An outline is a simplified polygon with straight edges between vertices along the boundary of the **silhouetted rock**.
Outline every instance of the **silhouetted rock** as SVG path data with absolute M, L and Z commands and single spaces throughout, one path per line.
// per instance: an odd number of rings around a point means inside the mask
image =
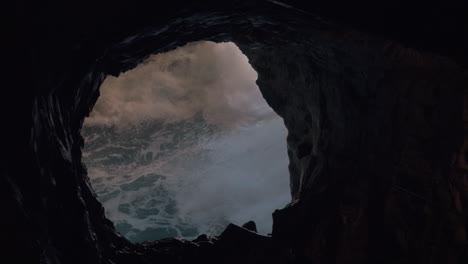
M 245 223 L 241 226 L 244 228 L 251 231 L 256 232 L 257 232 L 257 228 L 255 222 L 253 221 L 249 221 Z
M 206 234 L 202 234 L 200 235 L 194 240 L 192 241 L 197 242 L 208 241 L 208 236 Z
M 428 1 L 414 8 L 408 2 L 380 1 L 370 6 L 352 0 L 342 6 L 333 1 L 282 1 L 246 1 L 148 1 L 144 3 L 107 0 L 103 2 L 84 1 L 74 5 L 58 1 L 45 3 L 22 1 L 14 5 L 19 9 L 4 12 L 6 16 L 14 14 L 13 24 L 6 28 L 7 58 L 1 62 L 13 72 L 4 75 L 13 80 L 13 86 L 5 85 L 1 97 L 2 128 L 0 170 L 0 192 L 3 260 L 12 259 L 14 263 L 102 263 L 440 263 L 452 264 L 468 263 L 468 165 L 466 156 L 468 143 L 467 10 L 448 1 L 433 6 Z M 151 54 L 166 51 L 197 40 L 232 41 L 238 45 L 258 74 L 257 84 L 269 105 L 283 118 L 289 133 L 287 138 L 291 187 L 293 202 L 285 208 L 275 212 L 272 237 L 263 236 L 231 224 L 220 237 L 197 242 L 174 239 L 132 244 L 116 232 L 90 186 L 86 170 L 81 161 L 83 142 L 80 131 L 84 118 L 89 114 L 99 95 L 99 87 L 106 75 L 117 75 L 135 67 Z M 344 23 L 331 22 L 328 17 L 335 17 Z

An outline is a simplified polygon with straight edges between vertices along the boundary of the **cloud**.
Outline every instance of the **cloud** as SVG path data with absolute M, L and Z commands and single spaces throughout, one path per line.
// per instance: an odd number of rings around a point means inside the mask
M 271 110 L 264 100 L 255 82 L 257 74 L 248 62 L 247 58 L 234 43 L 218 43 L 204 41 L 191 43 L 185 46 L 166 53 L 153 55 L 142 64 L 130 71 L 123 73 L 118 77 L 108 76 L 100 88 L 101 95 L 90 116 L 85 120 L 85 125 L 100 125 L 124 127 L 148 120 L 157 120 L 176 121 L 188 118 L 201 111 L 206 119 L 223 127 L 237 125 L 256 121 L 273 115 Z

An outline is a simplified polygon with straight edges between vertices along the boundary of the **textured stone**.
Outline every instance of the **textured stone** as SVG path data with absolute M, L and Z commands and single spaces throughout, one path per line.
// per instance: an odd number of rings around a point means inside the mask
M 468 197 L 467 133 L 468 121 L 466 9 L 446 3 L 434 7 L 428 3 L 416 7 L 384 0 L 367 13 L 365 5 L 353 2 L 340 7 L 333 1 L 311 2 L 296 0 L 285 6 L 273 1 L 212 1 L 194 2 L 174 1 L 162 4 L 156 1 L 140 4 L 125 1 L 65 3 L 18 3 L 11 35 L 15 41 L 11 47 L 20 51 L 8 56 L 4 63 L 13 69 L 14 86 L 6 88 L 1 97 L 3 120 L 0 177 L 1 208 L 6 211 L 0 219 L 6 233 L 1 237 L 6 259 L 13 259 L 18 263 L 31 263 L 39 258 L 41 263 L 241 263 L 468 263 L 467 227 Z M 136 66 L 152 53 L 163 52 L 196 40 L 233 41 L 239 46 L 259 75 L 257 83 L 268 104 L 282 117 L 289 132 L 287 140 L 293 202 L 285 208 L 275 212 L 272 237 L 264 237 L 232 224 L 219 239 L 213 237 L 191 242 L 175 238 L 133 245 L 116 232 L 92 190 L 81 157 L 83 141 L 79 133 L 84 119 L 90 112 L 99 95 L 99 87 L 106 75 L 117 75 Z M 340 17 L 346 24 L 331 22 L 323 17 Z

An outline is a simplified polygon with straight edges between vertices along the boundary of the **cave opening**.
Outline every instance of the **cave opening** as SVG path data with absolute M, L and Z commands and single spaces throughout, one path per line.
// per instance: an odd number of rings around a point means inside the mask
M 272 231 L 272 211 L 282 208 L 291 201 L 286 143 L 287 131 L 282 119 L 268 106 L 256 84 L 257 74 L 239 48 L 232 42 L 217 43 L 208 41 L 197 41 L 164 53 L 154 54 L 135 68 L 116 77 L 108 76 L 100 88 L 100 96 L 90 115 L 85 121 L 82 132 L 85 142 L 83 156 L 93 188 L 104 207 L 106 215 L 114 224 L 119 232 L 132 242 L 139 242 L 174 237 L 193 239 L 201 234 L 219 235 L 229 223 L 240 225 L 252 220 L 256 223 L 258 233 L 266 235 Z

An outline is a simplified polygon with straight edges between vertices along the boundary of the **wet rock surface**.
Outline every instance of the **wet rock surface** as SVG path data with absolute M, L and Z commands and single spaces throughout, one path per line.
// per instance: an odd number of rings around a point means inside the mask
M 3 121 L 9 126 L 2 131 L 0 194 L 2 209 L 7 210 L 0 222 L 5 231 L 2 240 L 6 259 L 12 257 L 18 263 L 66 263 L 216 263 L 468 263 L 468 168 L 466 155 L 468 146 L 468 82 L 463 37 L 467 33 L 460 8 L 447 4 L 440 14 L 449 20 L 422 20 L 428 24 L 420 28 L 382 21 L 370 15 L 353 19 L 360 6 L 352 7 L 342 21 L 351 21 L 349 25 L 329 22 L 326 18 L 334 9 L 320 3 L 313 8 L 301 1 L 293 1 L 293 8 L 268 1 L 235 1 L 228 5 L 211 2 L 193 4 L 176 1 L 170 4 L 130 4 L 124 1 L 100 4 L 84 2 L 75 6 L 62 3 L 19 5 L 14 22 L 18 24 L 13 46 L 20 51 L 10 58 L 15 85 L 2 96 Z M 287 208 L 274 212 L 273 236 L 261 236 L 244 228 L 231 225 L 218 237 L 200 237 L 194 241 L 171 239 L 133 244 L 116 233 L 91 188 L 81 159 L 83 142 L 80 132 L 84 117 L 89 114 L 99 95 L 99 86 L 107 74 L 116 75 L 134 67 L 150 54 L 169 50 L 196 40 L 233 41 L 239 46 L 259 75 L 258 84 L 267 102 L 284 120 L 289 132 L 288 147 L 293 202 Z M 397 9 L 393 15 L 415 11 L 412 7 Z M 455 42 L 430 41 L 446 36 Z M 429 34 L 424 33 L 427 27 L 435 29 Z M 417 41 L 410 36 L 416 29 Z M 432 11 L 422 16 L 431 18 Z

